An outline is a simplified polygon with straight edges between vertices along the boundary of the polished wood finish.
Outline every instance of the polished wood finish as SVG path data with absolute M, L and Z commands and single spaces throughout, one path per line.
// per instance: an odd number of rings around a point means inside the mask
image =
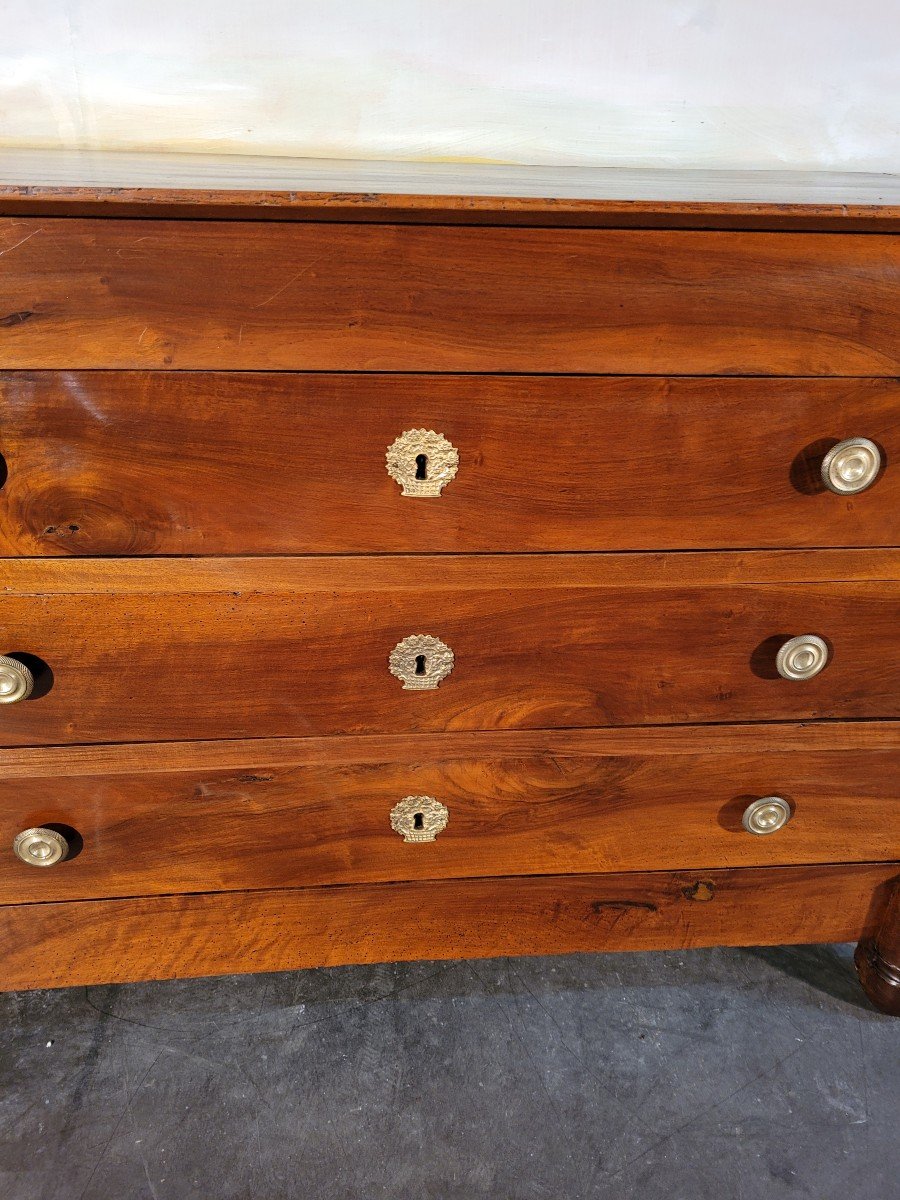
M 900 242 L 900 187 L 895 179 L 715 175 L 659 181 L 659 173 L 201 161 L 74 155 L 3 155 L 0 188 L 0 654 L 18 655 L 36 673 L 33 697 L 0 712 L 0 988 L 55 986 L 400 959 L 861 939 L 856 961 L 869 996 L 892 1012 L 900 983 L 897 786 L 900 763 L 900 502 Z M 404 499 L 384 468 L 387 444 L 414 426 L 440 430 L 460 449 L 459 473 L 438 500 Z M 441 636 L 456 652 L 454 671 L 435 692 L 406 692 L 388 672 L 388 652 L 410 632 Z M 872 490 L 852 498 L 831 495 L 818 480 L 822 455 L 851 435 L 874 439 L 887 465 Z M 390 808 L 406 795 L 436 795 L 450 820 L 433 844 L 407 844 L 389 827 Z M 778 645 L 801 632 L 824 636 L 832 659 L 816 680 L 785 682 L 774 669 Z M 9 845 L 19 829 L 47 824 L 70 839 L 70 858 L 47 871 L 21 864 Z M 793 817 L 778 834 L 754 838 L 739 823 L 749 801 L 776 793 L 790 802 Z
M 897 581 L 900 576 L 900 548 L 879 548 L 862 551 L 855 549 L 808 551 L 644 553 L 500 556 L 481 555 L 258 558 L 86 559 L 8 559 L 0 571 L 0 594 L 44 594 L 51 596 L 85 593 L 119 596 L 215 594 L 249 591 L 288 595 L 301 591 L 333 593 L 336 589 L 431 593 L 453 588 L 489 590 L 506 586 L 548 589 L 645 587 L 663 589 L 736 585 Z
M 365 552 L 569 551 L 730 547 L 738 536 L 747 547 L 892 545 L 900 538 L 900 385 L 896 380 L 525 377 L 402 375 L 68 371 L 0 374 L 0 450 L 8 475 L 0 494 L 0 553 L 15 555 L 289 554 Z M 460 471 L 438 499 L 405 498 L 385 469 L 385 450 L 403 430 L 422 427 L 442 432 L 460 451 Z M 835 496 L 820 481 L 821 458 L 837 441 L 860 434 L 877 442 L 889 467 L 870 490 L 856 497 Z
M 486 763 L 510 758 L 549 755 L 554 758 L 695 755 L 711 756 L 766 752 L 805 754 L 812 751 L 893 751 L 900 733 L 900 722 L 882 720 L 833 723 L 774 723 L 739 725 L 664 726 L 492 732 L 460 731 L 442 734 L 354 736 L 338 738 L 272 738 L 179 742 L 0 748 L 0 777 L 7 780 L 41 777 L 53 781 L 83 776 L 106 776 L 232 770 L 245 774 L 261 767 L 354 767 L 377 762 L 387 764 L 410 763 L 412 748 L 417 763 L 439 758 L 445 763 L 476 758 Z
M 423 162 L 295 159 L 252 155 L 168 154 L 4 148 L 0 162 L 0 215 L 133 216 L 275 220 L 375 221 L 522 225 L 589 226 L 886 231 L 900 229 L 900 176 L 883 174 L 810 171 L 700 170 L 533 166 Z
M 10 368 L 264 369 L 568 373 L 894 375 L 900 371 L 900 246 L 891 236 L 643 230 L 512 228 L 245 222 L 0 218 L 0 366 Z
M 665 872 L 408 883 L 5 906 L 0 909 L 0 989 L 71 986 L 358 963 L 512 955 L 855 940 L 873 932 L 887 886 L 900 872 L 900 862 L 874 864 Z
M 889 1015 L 900 1016 L 900 878 L 893 885 L 876 932 L 872 936 L 862 939 L 856 949 L 855 960 L 861 983 L 870 1000 L 880 1009 Z
M 641 563 L 628 581 L 613 556 L 573 556 L 284 560 L 275 570 L 285 590 L 266 590 L 266 573 L 210 559 L 204 571 L 217 573 L 216 591 L 206 592 L 188 563 L 99 562 L 100 590 L 77 590 L 75 571 L 89 577 L 94 563 L 51 560 L 12 563 L 0 605 L 3 653 L 32 655 L 48 666 L 29 701 L 6 706 L 0 715 L 0 745 L 423 731 L 900 716 L 900 578 L 870 583 L 736 584 L 716 579 L 716 555 L 662 555 Z M 406 635 L 425 632 L 443 639 L 457 655 L 454 671 L 435 691 L 406 691 L 387 669 L 388 654 Z M 822 635 L 833 647 L 827 668 L 811 681 L 784 681 L 775 672 L 775 653 L 786 638 L 807 632 Z M 703 584 L 647 583 L 677 559 L 680 571 L 690 571 L 689 557 L 705 560 Z M 15 586 L 15 575 L 56 577 L 56 590 Z M 156 591 L 129 594 L 128 577 L 152 583 Z M 869 570 L 872 556 L 855 552 Z
M 254 741 L 235 747 L 242 765 L 192 762 L 192 744 L 180 747 L 183 766 L 163 771 L 157 760 L 159 747 L 99 747 L 95 774 L 41 765 L 41 752 L 32 750 L 33 771 L 7 770 L 0 751 L 0 846 L 9 846 L 20 829 L 49 825 L 78 831 L 78 855 L 51 870 L 34 870 L 6 852 L 0 859 L 0 903 L 463 877 L 691 869 L 893 859 L 900 854 L 900 808 L 895 787 L 900 774 L 900 724 L 886 722 L 863 729 L 856 748 L 833 748 L 816 729 L 799 728 L 780 746 L 778 730 L 748 748 L 740 727 L 729 729 L 714 750 L 679 729 L 663 744 L 629 731 L 604 740 L 571 732 L 432 737 L 422 746 L 414 739 L 396 739 L 386 754 L 379 739 L 358 739 L 357 760 L 347 763 L 343 738 L 297 743 L 293 763 L 286 746 L 274 745 L 275 764 Z M 408 795 L 436 797 L 449 808 L 449 823 L 432 844 L 407 844 L 390 828 L 390 809 Z M 740 818 L 750 801 L 775 793 L 788 800 L 794 813 L 785 828 L 767 837 L 744 831 Z

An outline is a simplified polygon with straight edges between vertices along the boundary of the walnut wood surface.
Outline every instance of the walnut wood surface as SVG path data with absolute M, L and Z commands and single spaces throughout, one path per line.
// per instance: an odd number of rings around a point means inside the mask
M 512 587 L 605 589 L 636 586 L 653 588 L 718 587 L 724 584 L 871 582 L 900 580 L 900 548 L 875 548 L 867 550 L 849 549 L 753 551 L 536 555 L 353 556 L 124 559 L 8 559 L 0 571 L 0 594 L 66 595 L 85 592 L 120 596 L 212 594 L 248 591 L 287 595 L 301 591 L 333 593 L 335 589 L 428 593 L 454 588 L 466 590 Z
M 464 751 L 450 737 L 433 739 L 426 748 L 407 738 L 405 758 L 384 758 L 375 739 L 369 739 L 369 759 L 343 764 L 327 740 L 308 749 L 305 763 L 272 765 L 252 741 L 243 746 L 244 767 L 122 770 L 129 754 L 110 748 L 108 769 L 86 774 L 4 772 L 0 755 L 0 846 L 9 847 L 19 830 L 44 825 L 72 828 L 82 839 L 77 855 L 48 871 L 22 865 L 11 853 L 0 854 L 0 903 L 442 878 L 778 865 L 884 860 L 900 858 L 900 737 L 897 724 L 885 723 L 879 749 L 824 749 L 810 731 L 798 731 L 789 751 L 759 742 L 749 750 L 732 730 L 732 750 L 712 754 L 677 732 L 667 752 L 585 748 L 571 733 L 541 734 L 542 748 L 490 747 L 495 734 L 483 734 Z M 391 808 L 409 795 L 435 797 L 449 808 L 449 824 L 431 844 L 407 844 L 390 826 Z M 788 800 L 794 813 L 785 828 L 767 837 L 744 831 L 740 816 L 751 801 L 774 793 Z
M 15 555 L 291 554 L 295 553 L 613 550 L 684 548 L 891 545 L 900 540 L 900 384 L 893 380 L 525 377 L 253 373 L 90 372 L 10 372 L 0 376 L 0 449 L 8 474 L 0 493 L 0 553 Z M 385 469 L 385 450 L 402 431 L 418 427 L 440 431 L 460 450 L 459 472 L 438 498 L 408 499 Z M 871 489 L 856 497 L 837 497 L 820 482 L 821 459 L 837 441 L 859 434 L 877 442 L 889 467 Z
M 651 586 L 636 579 L 611 586 L 605 576 L 615 556 L 467 558 L 377 558 L 382 588 L 368 588 L 355 560 L 286 560 L 281 573 L 296 585 L 283 591 L 265 591 L 265 572 L 231 571 L 229 561 L 209 560 L 223 590 L 169 590 L 173 573 L 189 581 L 191 564 L 135 564 L 137 578 L 155 566 L 157 593 L 68 591 L 70 567 L 89 575 L 92 563 L 18 560 L 8 574 L 55 576 L 59 590 L 0 594 L 3 653 L 33 655 L 50 666 L 32 698 L 0 712 L 0 745 L 332 734 L 824 718 L 894 717 L 900 715 L 900 583 L 715 584 L 715 555 L 706 555 L 705 584 Z M 415 633 L 434 634 L 457 655 L 453 673 L 434 691 L 406 691 L 388 671 L 387 656 L 402 638 Z M 775 653 L 785 639 L 810 631 L 831 643 L 831 662 L 818 677 L 802 682 L 783 680 L 774 672 Z M 111 585 L 129 580 L 131 563 L 114 560 Z M 303 588 L 302 577 L 318 578 L 318 590 Z M 644 572 L 664 572 L 665 555 Z M 554 579 L 552 587 L 536 583 L 535 572 Z M 433 578 L 429 589 L 415 586 L 423 575 Z
M 686 201 L 535 199 L 528 197 L 386 195 L 334 193 L 245 192 L 224 190 L 188 189 L 22 187 L 0 185 L 0 217 L 56 217 L 289 222 L 579 228 L 662 229 L 864 233 L 900 233 L 900 204 Z
M 180 742 L 0 748 L 0 777 L 6 780 L 40 777 L 52 781 L 80 776 L 106 776 L 234 770 L 244 775 L 264 767 L 354 767 L 372 763 L 405 764 L 439 759 L 444 763 L 475 759 L 488 764 L 500 759 L 538 757 L 652 757 L 678 755 L 714 756 L 764 752 L 805 754 L 812 751 L 893 751 L 900 736 L 900 721 L 872 721 L 642 727 L 479 732 L 467 731 L 435 734 L 352 736 L 337 738 L 269 738 Z
M 584 229 L 579 230 L 299 223 L 8 218 L 0 220 L 0 366 L 11 368 L 303 369 L 308 370 L 589 372 L 612 373 L 883 375 L 900 371 L 900 245 L 891 236 Z
M 408 958 L 860 939 L 861 972 L 897 960 L 887 898 L 898 877 L 898 751 L 900 607 L 897 542 L 898 384 L 900 357 L 900 244 L 888 236 L 820 231 L 896 228 L 897 208 L 596 201 L 573 193 L 554 198 L 73 190 L 0 190 L 0 309 L 0 553 L 12 555 L 0 576 L 0 652 L 24 655 L 38 674 L 34 698 L 0 711 L 0 841 L 33 823 L 75 829 L 73 858 L 48 872 L 25 868 L 8 850 L 0 862 L 0 988 L 52 986 Z M 460 448 L 460 473 L 438 501 L 405 500 L 384 470 L 384 449 L 403 428 L 439 428 Z M 880 443 L 888 468 L 870 493 L 842 500 L 817 485 L 818 460 L 834 441 L 856 434 Z M 419 632 L 440 635 L 456 652 L 455 670 L 436 692 L 404 692 L 386 667 L 398 639 Z M 450 823 L 433 845 L 406 845 L 389 827 L 390 807 L 409 794 L 434 794 L 450 807 Z M 804 631 L 827 637 L 833 660 L 817 680 L 791 684 L 773 671 L 778 642 Z M 756 839 L 739 826 L 746 802 L 772 792 L 790 799 L 795 816 L 779 834 Z M 654 554 L 456 556 L 455 551 L 646 550 Z M 817 229 L 817 233 L 687 230 L 702 225 Z M 362 553 L 362 558 L 222 558 L 217 556 Z M 730 724 L 828 718 L 817 726 Z M 116 555 L 213 555 L 143 562 Z
M 874 931 L 890 882 L 900 874 L 900 863 L 667 872 L 410 883 L 6 906 L 0 909 L 0 988 L 7 990 L 275 970 L 348 963 L 707 946 L 781 944 L 855 940 Z

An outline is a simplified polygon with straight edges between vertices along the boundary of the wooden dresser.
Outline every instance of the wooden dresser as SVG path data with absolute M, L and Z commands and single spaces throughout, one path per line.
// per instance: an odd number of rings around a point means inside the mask
M 887 183 L 771 186 L 774 201 L 696 198 L 737 181 L 660 179 L 666 197 L 622 198 L 590 172 L 476 172 L 451 189 L 446 172 L 400 167 L 378 187 L 357 167 L 280 165 L 286 180 L 216 179 L 212 162 L 187 183 L 169 162 L 21 157 L 3 163 L 0 229 L 0 984 L 13 989 L 418 958 L 859 940 L 858 967 L 871 999 L 897 1012 L 900 965 L 900 208 Z M 103 183 L 119 169 L 140 186 Z

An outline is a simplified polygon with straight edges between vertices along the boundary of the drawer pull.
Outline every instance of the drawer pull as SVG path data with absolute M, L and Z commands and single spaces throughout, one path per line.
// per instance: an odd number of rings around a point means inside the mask
M 446 827 L 449 817 L 449 812 L 446 806 L 432 796 L 408 796 L 396 804 L 391 811 L 390 818 L 391 827 L 408 843 L 420 843 L 434 841 L 437 835 Z
M 31 694 L 34 684 L 34 678 L 29 668 L 15 658 L 0 655 L 0 703 L 11 704 L 25 699 Z
M 826 487 L 834 493 L 845 495 L 857 494 L 871 487 L 878 475 L 882 465 L 881 453 L 877 445 L 868 439 L 860 437 L 841 441 L 827 453 L 822 463 L 822 478 Z
M 34 867 L 50 867 L 64 860 L 69 852 L 69 844 L 65 837 L 53 829 L 41 827 L 33 827 L 20 832 L 15 838 L 13 844 L 14 853 L 23 862 Z
M 778 796 L 768 796 L 754 801 L 745 809 L 742 819 L 743 828 L 754 835 L 767 835 L 778 831 L 791 819 L 792 813 L 790 806 L 786 800 Z
M 454 668 L 454 653 L 443 641 L 430 635 L 415 634 L 405 638 L 394 648 L 389 657 L 389 668 L 392 675 L 401 680 L 404 690 L 435 690 Z
M 387 450 L 387 471 L 395 481 L 401 485 L 401 495 L 415 497 L 439 497 L 443 488 L 456 476 L 459 460 L 458 451 L 444 436 L 431 430 L 415 429 L 403 432 Z
M 785 642 L 778 651 L 776 658 L 776 669 L 783 678 L 791 680 L 806 680 L 818 675 L 827 665 L 829 654 L 828 647 L 824 640 L 816 635 L 809 634 L 794 637 Z

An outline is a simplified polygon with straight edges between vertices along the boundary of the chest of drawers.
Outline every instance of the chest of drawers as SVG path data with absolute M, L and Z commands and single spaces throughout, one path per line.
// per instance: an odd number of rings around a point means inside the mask
M 896 1012 L 900 976 L 900 209 L 889 204 L 605 202 L 556 191 L 551 198 L 330 190 L 75 186 L 0 186 L 0 985 L 24 988 L 410 958 L 854 940 L 863 984 L 876 1003 Z

